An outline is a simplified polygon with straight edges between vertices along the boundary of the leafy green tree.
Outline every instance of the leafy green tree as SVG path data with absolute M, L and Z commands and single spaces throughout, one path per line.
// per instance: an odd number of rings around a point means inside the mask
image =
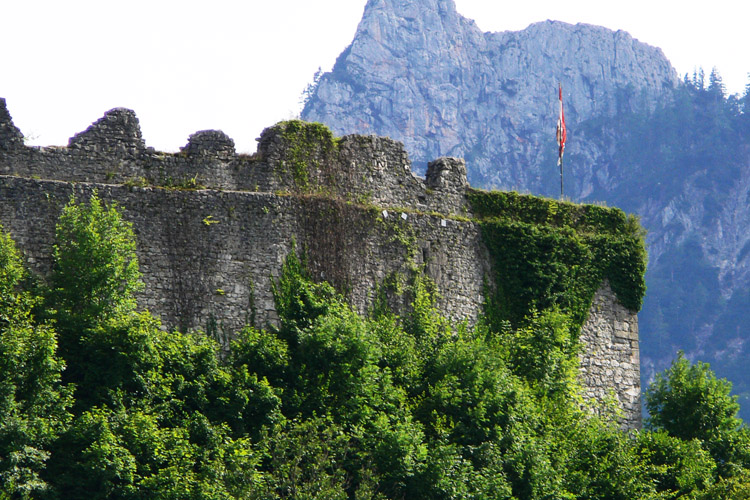
M 296 346 L 299 333 L 314 322 L 317 317 L 327 312 L 331 301 L 335 299 L 335 290 L 327 283 L 314 283 L 310 278 L 304 258 L 300 259 L 296 251 L 297 246 L 293 245 L 292 251 L 288 254 L 282 266 L 282 271 L 278 280 L 272 283 L 272 292 L 276 309 L 279 316 L 279 327 L 271 329 L 292 347 Z
M 736 396 L 731 395 L 732 384 L 725 379 L 718 379 L 712 371 L 707 363 L 698 362 L 691 364 L 681 352 L 669 369 L 658 375 L 645 394 L 646 406 L 650 414 L 646 424 L 649 429 L 666 431 L 670 435 L 686 440 L 697 439 L 716 462 L 716 476 L 726 479 L 740 475 L 750 469 L 750 431 L 737 416 L 739 409 Z
M 265 377 L 281 387 L 282 412 L 287 419 L 294 420 L 328 416 L 362 446 L 347 466 L 353 477 L 359 477 L 363 471 L 371 470 L 380 477 L 380 487 L 389 494 L 396 495 L 423 465 L 426 451 L 421 425 L 412 418 L 408 410 L 405 390 L 395 385 L 384 358 L 378 335 L 373 333 L 372 323 L 356 314 L 328 284 L 311 282 L 302 262 L 294 249 L 286 258 L 281 275 L 273 288 L 281 325 L 273 331 L 277 338 L 273 339 L 264 334 L 254 334 L 249 338 L 260 350 L 250 357 L 251 350 L 239 345 L 250 370 L 255 369 L 258 377 Z
M 503 461 L 498 459 L 495 446 L 488 444 L 477 450 L 476 457 L 467 457 L 465 448 L 461 446 L 441 440 L 437 440 L 430 443 L 426 467 L 411 487 L 409 498 L 452 499 L 461 500 L 478 499 L 509 499 L 514 498 L 512 489 L 502 465 Z
M 714 484 L 690 498 L 697 500 L 750 500 L 750 471 L 744 469 L 736 475 L 728 478 L 721 478 Z
M 48 463 L 41 475 L 61 498 L 187 498 L 228 499 L 234 491 L 250 497 L 259 457 L 252 453 L 245 432 L 258 436 L 261 427 L 273 425 L 280 401 L 267 382 L 221 365 L 217 343 L 201 334 L 162 331 L 159 322 L 148 313 L 136 313 L 135 293 L 141 288 L 133 232 L 114 205 L 107 207 L 94 195 L 88 204 L 78 204 L 74 199 L 65 207 L 58 226 L 50 291 L 47 302 L 61 331 L 61 352 L 68 365 L 66 379 L 76 384 L 73 422 L 51 443 Z
M 415 338 L 418 352 L 422 358 L 420 391 L 413 394 L 415 416 L 424 426 L 430 449 L 426 466 L 416 477 L 409 492 L 410 497 L 457 498 L 544 498 L 562 495 L 560 471 L 555 469 L 550 458 L 551 449 L 543 439 L 544 419 L 535 403 L 534 394 L 525 381 L 512 372 L 506 361 L 508 357 L 507 339 L 503 335 L 490 333 L 483 328 L 469 329 L 465 324 L 453 329 L 434 306 L 434 294 L 428 282 L 415 280 L 413 309 L 406 321 L 405 333 Z
M 541 312 L 534 312 L 525 325 L 512 332 L 508 331 L 502 336 L 503 348 L 508 350 L 509 365 L 515 374 L 525 379 L 541 395 L 551 397 L 566 397 L 575 393 L 577 389 L 576 371 L 578 362 L 577 356 L 578 348 L 577 341 L 571 337 L 572 322 L 568 316 L 555 308 Z
M 321 418 L 313 418 L 302 421 L 290 421 L 286 425 L 276 428 L 266 441 L 267 451 L 266 473 L 263 484 L 264 498 L 311 500 L 321 498 L 333 500 L 345 500 L 349 498 L 347 491 L 352 479 L 345 467 L 347 456 L 351 452 L 349 438 L 340 426 L 329 419 Z
M 643 432 L 638 434 L 636 444 L 639 461 L 645 465 L 645 472 L 659 491 L 667 498 L 679 498 L 689 494 L 696 494 L 705 490 L 714 483 L 714 473 L 717 465 L 708 452 L 703 449 L 699 440 L 684 440 L 669 435 L 665 431 Z
M 0 497 L 4 494 L 11 498 L 32 498 L 49 489 L 49 485 L 42 477 L 50 452 L 50 446 L 70 421 L 71 391 L 61 384 L 61 373 L 66 366 L 57 353 L 57 339 L 52 325 L 46 322 L 38 323 L 31 311 L 41 300 L 20 287 L 26 276 L 18 251 L 10 236 L 0 228 Z
M 665 372 L 657 374 L 654 381 L 645 392 L 646 407 L 649 413 L 647 427 L 654 430 L 664 430 L 671 435 L 685 440 L 694 439 L 710 440 L 717 437 L 724 432 L 737 430 L 741 424 L 741 420 L 736 416 L 739 409 L 736 396 L 731 395 L 731 383 L 724 379 L 717 379 L 707 363 L 697 362 L 693 364 L 680 352 L 677 358 Z
M 54 483 L 57 495 L 67 499 L 78 499 L 89 498 L 98 499 L 126 497 L 136 492 L 137 460 L 126 447 L 123 438 L 113 430 L 112 420 L 117 418 L 110 409 L 95 408 L 77 416 L 74 422 L 64 435 L 57 441 L 48 472 L 50 481 Z
M 115 204 L 105 206 L 95 192 L 87 204 L 80 204 L 73 196 L 64 208 L 56 228 L 56 242 L 53 252 L 53 266 L 51 278 L 52 307 L 57 310 L 59 323 L 66 327 L 75 328 L 109 319 L 119 314 L 134 311 L 136 304 L 134 293 L 143 288 L 136 252 L 136 243 L 131 224 L 124 220 Z
M 572 498 L 584 499 L 621 500 L 636 498 L 655 500 L 659 497 L 653 483 L 646 473 L 647 469 L 645 463 L 639 459 L 635 442 L 629 435 L 618 428 L 616 423 L 607 421 L 576 411 L 571 411 L 557 427 L 550 430 L 548 435 L 555 443 L 557 458 L 562 461 L 561 467 L 564 472 L 563 480 L 567 491 L 573 493 Z

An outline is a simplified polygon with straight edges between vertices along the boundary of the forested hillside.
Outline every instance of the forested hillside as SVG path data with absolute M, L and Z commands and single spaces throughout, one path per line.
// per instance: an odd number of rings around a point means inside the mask
M 510 322 L 497 319 L 472 326 L 448 323 L 434 307 L 435 289 L 418 268 L 404 285 L 413 306 L 402 316 L 393 315 L 383 299 L 365 317 L 355 313 L 329 284 L 310 280 L 303 252 L 291 251 L 273 288 L 279 323 L 264 329 L 247 328 L 238 333 L 229 353 L 221 358 L 216 341 L 200 333 L 165 332 L 147 311 L 136 311 L 134 294 L 141 286 L 133 231 L 114 205 L 107 206 L 95 196 L 85 204 L 72 198 L 59 219 L 51 274 L 43 278 L 29 275 L 10 235 L 0 231 L 0 498 L 89 499 L 171 499 L 286 498 L 303 499 L 494 498 L 503 499 L 584 498 L 590 499 L 739 498 L 750 494 L 750 433 L 736 416 L 738 405 L 726 381 L 718 380 L 706 366 L 678 358 L 648 391 L 649 431 L 621 432 L 614 407 L 595 417 L 578 394 L 576 318 L 563 308 L 549 307 Z

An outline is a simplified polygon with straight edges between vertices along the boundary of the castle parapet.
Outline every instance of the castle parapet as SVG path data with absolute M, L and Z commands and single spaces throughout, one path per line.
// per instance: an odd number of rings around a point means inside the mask
M 101 118 L 84 131 L 76 135 L 69 140 L 68 148 L 74 150 L 82 150 L 91 155 L 119 158 L 137 158 L 142 155 L 146 148 L 142 136 L 138 119 L 133 111 L 125 108 L 116 108 L 109 111 Z
M 221 160 L 232 160 L 236 156 L 235 143 L 229 136 L 222 131 L 218 130 L 204 130 L 194 133 L 189 137 L 187 145 L 180 150 L 189 157 L 215 157 Z
M 433 162 L 426 181 L 413 174 L 410 160 L 403 144 L 387 137 L 356 135 L 349 135 L 336 139 L 325 126 L 297 121 L 280 123 L 265 130 L 261 136 L 258 153 L 270 175 L 277 181 L 277 188 L 298 192 L 321 192 L 335 195 L 355 202 L 445 213 L 462 213 L 466 206 L 465 193 L 468 186 L 465 163 L 461 159 L 445 158 Z
M 126 108 L 113 108 L 84 131 L 71 138 L 67 147 L 26 147 L 23 142 L 23 134 L 14 126 L 4 100 L 0 100 L 0 147 L 4 152 L 0 168 L 0 174 L 66 181 L 178 188 L 202 188 L 257 192 L 287 192 L 333 196 L 350 202 L 448 214 L 465 212 L 466 168 L 462 160 L 444 157 L 430 164 L 426 180 L 413 175 L 408 155 L 402 143 L 385 137 L 352 135 L 336 138 L 325 125 L 296 120 L 281 122 L 264 130 L 259 139 L 258 152 L 253 155 L 237 155 L 233 140 L 220 130 L 206 130 L 193 133 L 179 153 L 162 153 L 146 147 L 136 113 Z
M 458 213 L 466 206 L 465 197 L 466 191 L 469 187 L 465 162 L 463 159 L 448 157 L 443 157 L 430 162 L 427 169 L 425 182 L 428 190 L 437 191 L 441 199 L 441 203 L 447 207 L 450 212 Z

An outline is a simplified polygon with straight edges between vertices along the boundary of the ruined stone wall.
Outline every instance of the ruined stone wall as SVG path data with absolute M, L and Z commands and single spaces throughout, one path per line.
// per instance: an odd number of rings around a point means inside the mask
M 258 152 L 250 157 L 235 154 L 233 141 L 218 130 L 194 133 L 180 153 L 161 153 L 145 147 L 135 115 L 130 110 L 114 109 L 84 132 L 72 138 L 67 148 L 27 147 L 0 98 L 0 223 L 13 237 L 33 269 L 43 275 L 48 271 L 56 219 L 72 195 L 86 201 L 95 190 L 104 201 L 117 203 L 134 228 L 145 287 L 139 304 L 161 318 L 165 328 L 202 328 L 226 344 L 230 336 L 245 324 L 263 325 L 276 319 L 270 286 L 293 242 L 305 248 L 313 277 L 330 281 L 363 313 L 373 302 L 378 285 L 405 279 L 422 266 L 440 290 L 439 308 L 454 319 L 475 321 L 482 309 L 485 279 L 492 274 L 478 224 L 472 221 L 466 198 L 466 170 L 463 161 L 444 157 L 431 163 L 425 179 L 413 176 L 404 146 L 387 138 L 347 136 L 329 144 L 325 140 L 306 148 L 304 180 L 294 168 L 300 161 L 294 121 L 267 129 L 260 138 Z M 637 316 L 621 306 L 605 282 L 595 298 L 582 333 L 581 377 L 587 396 L 601 401 L 611 392 L 623 407 L 626 426 L 640 426 L 640 394 Z M 390 294 L 393 307 L 403 307 L 406 298 Z
M 227 331 L 236 331 L 254 315 L 259 326 L 275 319 L 269 280 L 277 275 L 293 241 L 306 249 L 311 270 L 317 279 L 326 279 L 348 294 L 351 303 L 364 312 L 372 302 L 376 286 L 391 278 L 403 279 L 424 263 L 442 294 L 440 306 L 450 317 L 476 319 L 482 300 L 482 278 L 486 273 L 478 229 L 473 222 L 447 219 L 434 215 L 373 209 L 317 196 L 296 196 L 246 192 L 192 191 L 41 180 L 0 176 L 0 223 L 10 232 L 35 269 L 43 275 L 48 269 L 56 219 L 72 195 L 85 202 L 95 189 L 104 202 L 116 202 L 122 209 L 125 219 L 133 223 L 146 290 L 139 301 L 170 326 L 206 328 L 212 318 L 225 324 Z
M 283 123 L 265 130 L 259 139 L 258 153 L 251 155 L 236 155 L 233 140 L 220 131 L 202 131 L 191 135 L 179 153 L 164 153 L 145 146 L 138 120 L 133 111 L 122 108 L 112 109 L 87 129 L 71 138 L 67 147 L 25 147 L 22 133 L 12 124 L 4 99 L 0 98 L 0 175 L 78 182 L 183 188 L 205 187 L 217 190 L 308 193 L 321 191 L 348 200 L 446 213 L 465 213 L 464 191 L 467 186 L 465 164 L 457 159 L 440 159 L 430 171 L 426 182 L 412 174 L 410 161 L 402 144 L 391 139 L 372 136 L 346 136 L 336 141 L 330 151 L 316 150 L 314 141 L 299 145 L 296 141 L 305 141 L 304 130 L 297 135 L 291 131 L 296 122 Z M 309 183 L 303 187 L 290 171 L 295 147 L 311 148 L 312 153 L 304 157 Z
M 580 375 L 585 397 L 590 400 L 604 401 L 610 399 L 623 410 L 624 425 L 629 428 L 641 428 L 641 413 L 640 365 L 639 336 L 637 314 L 621 305 L 606 281 L 594 296 L 587 321 L 583 325 L 579 338 L 582 348 Z

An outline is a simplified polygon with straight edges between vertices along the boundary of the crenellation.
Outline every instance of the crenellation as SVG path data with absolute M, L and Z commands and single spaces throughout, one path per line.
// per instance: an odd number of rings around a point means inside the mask
M 12 118 L 7 108 L 6 102 L 5 98 L 0 98 L 0 155 L 3 150 L 10 151 L 24 147 L 24 137 L 20 130 L 13 124 Z
M 89 155 L 120 159 L 138 159 L 146 149 L 141 133 L 139 121 L 134 112 L 125 108 L 116 108 L 107 112 L 102 118 L 95 122 L 84 131 L 72 137 L 69 141 L 68 148 L 75 150 L 83 150 Z
M 73 137 L 68 147 L 27 147 L 0 98 L 0 224 L 13 236 L 32 270 L 43 276 L 48 274 L 56 221 L 71 195 L 85 202 L 94 192 L 107 203 L 116 202 L 136 233 L 139 259 L 146 288 L 137 300 L 162 320 L 164 328 L 200 328 L 227 344 L 231 334 L 250 322 L 260 327 L 278 320 L 270 287 L 294 241 L 306 251 L 312 276 L 334 284 L 358 311 L 367 312 L 381 289 L 395 310 L 405 310 L 408 300 L 395 287 L 421 271 L 434 281 L 440 293 L 438 306 L 450 319 L 476 321 L 482 310 L 487 277 L 492 276 L 491 261 L 479 224 L 470 218 L 465 162 L 455 158 L 440 158 L 430 163 L 425 180 L 412 174 L 409 157 L 402 143 L 386 138 L 353 135 L 335 139 L 323 126 L 295 121 L 280 123 L 263 131 L 256 155 L 237 155 L 233 140 L 219 130 L 201 131 L 191 135 L 180 153 L 164 153 L 145 147 L 135 112 L 121 108 L 112 110 L 85 131 Z M 587 398 L 602 402 L 614 391 L 628 427 L 640 426 L 640 398 L 638 328 L 636 313 L 622 306 L 606 281 L 595 295 L 581 334 L 580 378 Z
M 6 152 L 0 165 L 0 174 L 79 182 L 187 188 L 208 188 L 238 191 L 328 193 L 352 201 L 450 214 L 466 213 L 466 203 L 461 191 L 467 186 L 465 165 L 459 159 L 438 159 L 426 182 L 412 173 L 410 161 L 402 143 L 386 138 L 371 136 L 346 136 L 336 140 L 324 126 L 296 121 L 282 122 L 263 131 L 255 156 L 237 155 L 233 139 L 219 130 L 206 130 L 193 133 L 179 153 L 162 153 L 145 146 L 137 116 L 132 110 L 121 108 L 111 110 L 84 131 L 72 137 L 67 147 L 25 147 L 22 133 L 14 126 L 3 99 L 0 109 L 0 142 Z
M 429 162 L 427 169 L 425 183 L 428 190 L 433 191 L 438 191 L 439 195 L 443 200 L 443 204 L 450 207 L 452 213 L 460 213 L 466 206 L 465 193 L 469 187 L 465 162 L 463 159 L 446 157 Z
M 227 160 L 232 160 L 236 155 L 235 144 L 233 140 L 221 130 L 203 130 L 195 133 L 190 136 L 187 145 L 180 150 L 190 157 L 214 156 L 218 159 Z

